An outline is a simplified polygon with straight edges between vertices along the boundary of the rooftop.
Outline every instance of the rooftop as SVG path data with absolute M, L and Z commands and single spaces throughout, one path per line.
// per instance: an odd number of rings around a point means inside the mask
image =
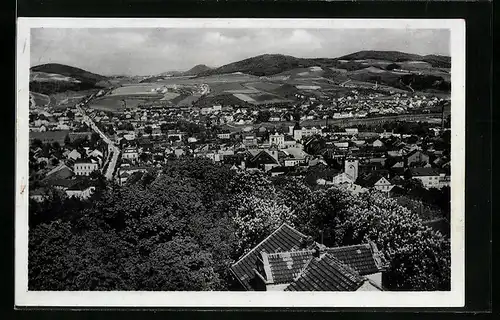
M 288 286 L 284 291 L 355 291 L 363 284 L 364 280 L 357 272 L 331 255 L 332 254 L 327 254 L 320 258 L 311 258 L 306 268 L 303 273 L 299 275 L 297 279 Z
M 236 263 L 231 266 L 231 270 L 246 290 L 253 290 L 250 282 L 253 277 L 254 273 L 253 269 L 255 268 L 257 262 L 260 258 L 261 252 L 272 253 L 290 251 L 299 249 L 303 240 L 307 238 L 307 237 L 287 224 L 283 224 L 249 252 L 242 257 Z
M 346 290 L 350 291 L 355 290 L 363 283 L 363 276 L 381 272 L 384 268 L 384 261 L 376 246 L 372 243 L 330 248 L 325 247 L 321 259 L 315 258 L 315 247 L 320 246 L 310 238 L 286 224 L 284 224 L 231 266 L 231 270 L 246 290 L 254 290 L 252 283 L 258 263 L 265 263 L 266 277 L 270 284 L 282 284 L 295 283 L 286 290 Z M 318 277 L 323 277 L 324 284 L 317 284 Z
M 416 167 L 414 168 L 410 168 L 409 170 L 412 176 L 438 176 L 440 171 L 434 168 L 426 167 Z

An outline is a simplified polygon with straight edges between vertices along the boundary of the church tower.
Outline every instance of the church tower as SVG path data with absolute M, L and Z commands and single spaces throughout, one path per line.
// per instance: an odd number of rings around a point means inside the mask
M 359 163 L 358 159 L 347 159 L 346 157 L 344 167 L 344 172 L 355 181 L 357 179 L 358 175 L 358 167 Z

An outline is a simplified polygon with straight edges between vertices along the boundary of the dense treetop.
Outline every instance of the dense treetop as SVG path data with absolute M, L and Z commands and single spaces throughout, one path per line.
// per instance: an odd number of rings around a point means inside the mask
M 319 241 L 320 230 L 324 235 L 324 243 L 330 246 L 355 244 L 373 240 L 389 262 L 387 274 L 389 290 L 444 290 L 450 288 L 450 245 L 446 238 L 424 226 L 418 216 L 391 200 L 377 193 L 355 196 L 336 188 L 312 190 L 299 177 L 285 177 L 271 178 L 260 172 L 237 172 L 203 159 L 186 158 L 169 162 L 162 170 L 149 172 L 132 184 L 124 186 L 109 185 L 101 188 L 91 201 L 65 200 L 56 196 L 42 204 L 30 203 L 29 260 L 29 290 L 233 290 L 239 288 L 229 272 L 229 266 L 281 224 L 286 222 Z

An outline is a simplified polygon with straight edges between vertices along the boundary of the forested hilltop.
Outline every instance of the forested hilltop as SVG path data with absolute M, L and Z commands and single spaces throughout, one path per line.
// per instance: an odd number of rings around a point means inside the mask
M 30 200 L 29 259 L 29 290 L 235 290 L 239 287 L 229 272 L 229 266 L 284 222 L 319 240 L 321 230 L 324 244 L 329 246 L 358 244 L 373 240 L 389 262 L 388 277 L 388 290 L 450 290 L 450 244 L 448 239 L 424 226 L 417 215 L 398 205 L 395 201 L 377 193 L 356 196 L 335 187 L 312 189 L 297 177 L 283 177 L 271 178 L 260 172 L 236 172 L 227 167 L 214 164 L 208 159 L 181 158 L 170 162 L 161 169 L 138 175 L 125 186 L 109 185 L 100 177 L 93 177 L 101 182 L 92 198 L 85 202 L 73 199 L 63 199 L 54 191 L 50 199 L 40 204 Z

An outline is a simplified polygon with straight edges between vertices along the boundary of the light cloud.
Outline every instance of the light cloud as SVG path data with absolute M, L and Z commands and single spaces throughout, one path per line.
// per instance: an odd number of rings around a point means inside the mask
M 152 28 L 148 29 L 70 29 L 32 28 L 31 39 L 31 66 L 46 63 L 63 63 L 106 75 L 117 74 L 140 75 L 155 74 L 171 70 L 186 70 L 197 64 L 204 64 L 215 67 L 257 55 L 268 53 L 277 53 L 291 55 L 298 57 L 323 57 L 332 58 L 362 50 L 394 50 L 419 54 L 437 54 L 450 55 L 450 35 L 448 30 L 365 29 L 199 29 Z

